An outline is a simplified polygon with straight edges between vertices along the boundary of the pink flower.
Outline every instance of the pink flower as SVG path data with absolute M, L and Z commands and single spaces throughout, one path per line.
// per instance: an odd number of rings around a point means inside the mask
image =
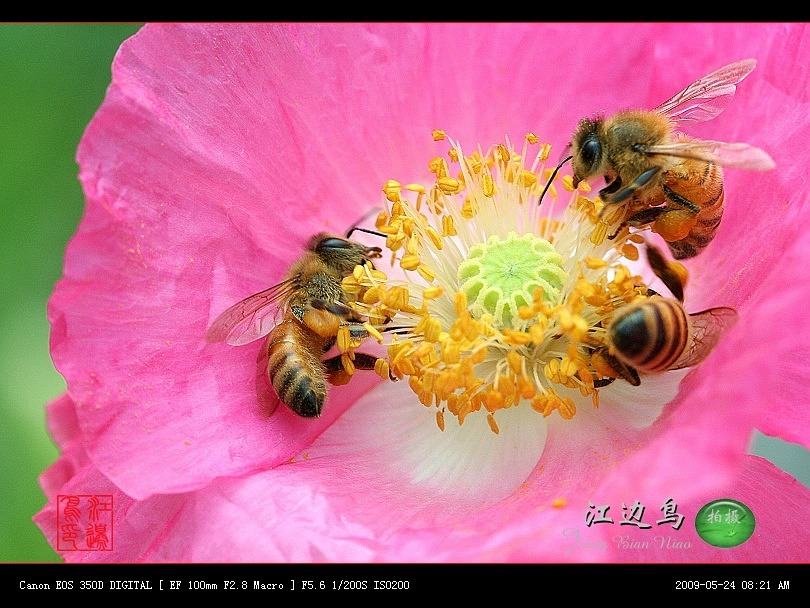
M 121 47 L 114 64 L 112 86 L 79 146 L 80 177 L 87 196 L 86 213 L 67 251 L 64 272 L 49 305 L 52 357 L 69 390 L 47 408 L 50 430 L 63 453 L 40 480 L 50 501 L 34 519 L 67 561 L 334 562 L 667 561 L 807 562 L 810 554 L 808 489 L 763 459 L 745 453 L 754 430 L 810 447 L 807 301 L 810 291 L 803 265 L 810 253 L 807 144 L 810 137 L 806 25 L 770 24 L 410 24 L 149 25 Z M 700 138 L 746 142 L 769 151 L 778 169 L 761 173 L 728 169 L 726 209 L 721 230 L 703 254 L 685 263 L 691 272 L 684 305 L 690 312 L 721 305 L 736 307 L 740 320 L 705 362 L 684 375 L 644 378 L 645 402 L 619 381 L 596 410 L 492 433 L 486 424 L 447 425 L 444 434 L 406 386 L 359 371 L 348 385 L 332 388 L 322 418 L 304 420 L 281 406 L 269 419 L 257 404 L 253 378 L 260 341 L 241 347 L 205 343 L 205 330 L 224 308 L 278 281 L 314 232 L 343 232 L 381 203 L 380 187 L 389 179 L 427 184 L 427 161 L 438 153 L 430 131 L 443 128 L 467 151 L 534 132 L 561 151 L 580 117 L 634 106 L 652 108 L 695 79 L 726 63 L 749 57 L 759 62 L 722 115 L 689 131 Z M 58 496 L 112 495 L 114 532 L 110 551 L 68 551 L 60 543 Z M 755 535 L 729 550 L 709 546 L 696 535 L 693 518 L 702 505 L 719 497 L 742 501 L 757 515 Z M 650 531 L 620 525 L 622 514 L 638 500 Z M 680 528 L 656 523 L 668 498 L 687 519 Z M 607 504 L 615 524 L 586 524 L 586 515 Z M 651 542 L 648 548 L 624 548 L 617 534 Z M 683 543 L 677 550 L 652 539 L 659 535 Z

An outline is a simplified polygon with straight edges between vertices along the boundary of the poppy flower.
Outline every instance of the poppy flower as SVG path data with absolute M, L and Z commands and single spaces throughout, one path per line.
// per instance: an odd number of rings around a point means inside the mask
M 808 513 L 808 488 L 747 449 L 754 429 L 808 447 L 808 318 L 802 307 L 810 293 L 802 264 L 810 251 L 806 142 L 810 133 L 807 74 L 795 68 L 810 50 L 801 24 L 169 24 L 149 25 L 122 45 L 114 61 L 112 85 L 79 145 L 78 159 L 87 205 L 49 305 L 52 358 L 67 382 L 67 393 L 48 405 L 49 428 L 62 454 L 40 479 L 49 501 L 34 520 L 67 561 L 195 562 L 807 561 L 810 537 L 799 523 Z M 472 210 L 476 228 L 464 227 L 463 202 L 430 249 L 418 249 L 433 237 L 424 225 L 397 246 L 394 206 L 402 194 L 416 207 L 421 188 L 453 197 L 464 187 L 529 197 L 533 209 L 597 199 L 563 177 L 540 205 L 534 178 L 542 185 L 557 162 L 545 152 L 564 151 L 580 118 L 634 107 L 654 108 L 693 80 L 745 57 L 758 61 L 720 117 L 688 128 L 695 138 L 747 143 L 770 153 L 777 169 L 759 172 L 730 168 L 725 173 L 725 213 L 715 238 L 700 254 L 682 262 L 689 275 L 683 305 L 689 313 L 720 307 L 735 308 L 738 318 L 698 366 L 642 377 L 639 387 L 576 367 L 576 349 L 561 352 L 557 365 L 513 354 L 509 340 L 486 344 L 501 357 L 481 364 L 467 380 L 487 388 L 465 407 L 419 375 L 416 337 L 439 353 L 456 319 L 479 340 L 511 335 L 502 326 L 524 315 L 526 332 L 575 283 L 586 259 L 601 259 L 612 245 L 582 228 L 586 212 L 566 221 L 575 231 L 555 232 L 552 214 L 526 215 L 558 249 L 522 299 L 474 310 L 480 286 L 459 296 L 427 288 L 441 272 L 474 278 L 485 270 L 438 246 L 457 237 L 455 252 L 482 252 L 493 234 L 510 250 L 524 246 L 515 215 Z M 387 234 L 397 269 L 415 279 L 409 283 L 360 271 L 346 280 L 366 294 L 405 286 L 411 301 L 398 304 L 380 355 L 400 382 L 358 369 L 347 384 L 332 387 L 320 418 L 304 418 L 281 406 L 270 414 L 257 397 L 255 380 L 260 341 L 236 347 L 204 340 L 207 330 L 223 309 L 280 281 L 315 233 L 343 234 L 363 221 Z M 736 548 L 714 547 L 699 538 L 693 521 L 702 505 L 719 498 L 737 499 L 757 515 L 754 535 Z M 64 497 L 102 497 L 110 530 L 65 525 Z M 632 268 L 634 241 L 628 238 L 609 278 L 630 299 L 655 278 Z M 490 158 L 504 162 L 480 173 L 462 171 L 477 150 L 483 167 Z M 576 309 L 568 323 L 554 316 L 560 334 L 577 332 Z M 509 158 L 536 177 L 510 180 Z M 536 381 L 521 385 L 527 365 L 534 365 Z M 436 299 L 435 314 L 415 314 Z M 627 261 L 626 283 L 615 278 Z M 368 296 L 369 315 L 380 299 Z

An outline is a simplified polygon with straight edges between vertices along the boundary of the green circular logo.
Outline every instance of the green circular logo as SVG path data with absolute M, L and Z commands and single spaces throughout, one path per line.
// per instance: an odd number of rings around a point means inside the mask
M 695 524 L 696 531 L 703 541 L 715 547 L 722 548 L 729 548 L 738 546 L 748 540 L 754 532 L 755 520 L 753 512 L 743 503 L 730 499 L 723 499 L 710 502 L 703 506 L 696 515 Z

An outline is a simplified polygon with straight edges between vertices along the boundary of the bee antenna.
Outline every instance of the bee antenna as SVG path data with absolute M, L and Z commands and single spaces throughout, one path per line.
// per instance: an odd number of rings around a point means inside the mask
M 358 226 L 354 226 L 346 233 L 346 238 L 349 239 L 351 235 L 354 231 L 359 231 L 379 236 L 387 239 L 386 235 L 378 231 L 363 228 Z
M 564 164 L 573 158 L 573 156 L 569 155 L 562 160 L 557 166 L 550 177 L 545 186 L 538 201 L 538 206 L 541 204 L 543 199 L 551 184 L 555 178 L 558 172 Z

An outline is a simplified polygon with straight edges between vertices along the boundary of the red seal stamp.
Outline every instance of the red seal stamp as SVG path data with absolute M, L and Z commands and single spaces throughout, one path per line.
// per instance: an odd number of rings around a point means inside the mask
M 113 495 L 80 494 L 82 495 L 57 495 L 57 551 L 111 551 L 113 547 Z

